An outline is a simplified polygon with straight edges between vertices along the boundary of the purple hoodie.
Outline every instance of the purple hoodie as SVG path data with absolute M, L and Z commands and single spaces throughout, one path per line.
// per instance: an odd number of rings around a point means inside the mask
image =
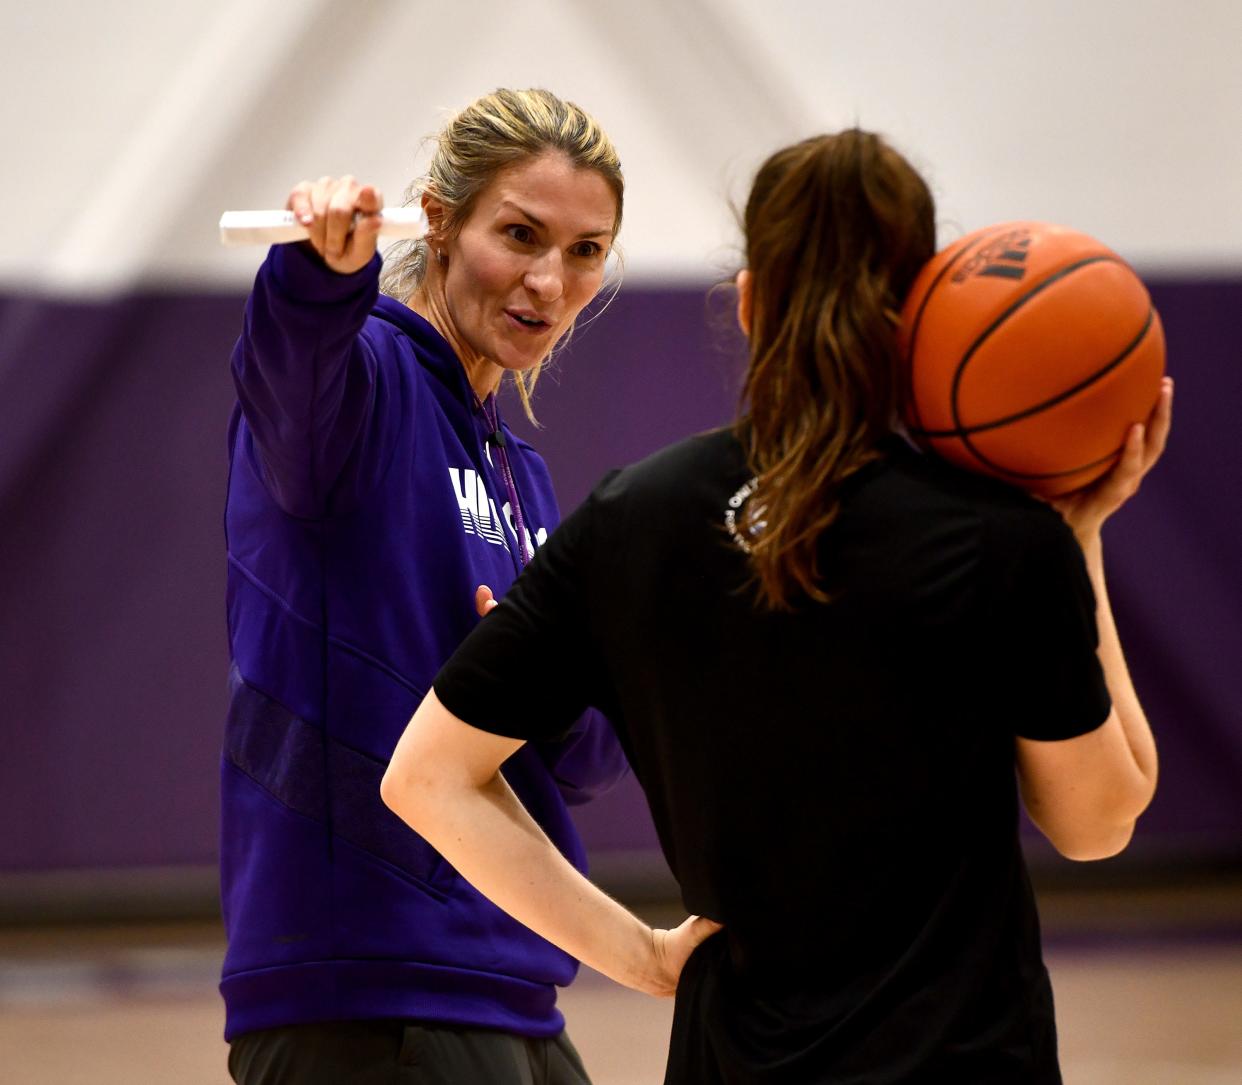
M 377 295 L 379 258 L 354 275 L 336 275 L 301 245 L 274 246 L 258 275 L 232 362 L 239 402 L 229 429 L 231 464 L 226 513 L 231 700 L 222 760 L 221 898 L 229 943 L 220 987 L 227 1007 L 226 1038 L 257 1029 L 310 1021 L 396 1017 L 496 1028 L 531 1036 L 556 1035 L 563 1027 L 554 989 L 573 980 L 577 962 L 496 909 L 381 803 L 378 785 L 396 742 L 439 668 L 476 622 L 474 591 L 486 583 L 500 596 L 521 568 L 509 494 L 515 489 L 531 547 L 542 542 L 560 519 L 546 467 L 535 451 L 502 426 L 512 488 L 503 475 L 502 455 L 451 346 L 425 321 L 401 303 Z M 586 859 L 566 808 L 612 786 L 627 768 L 608 722 L 590 712 L 563 744 L 525 746 L 504 766 L 505 777 L 558 848 L 582 870 Z

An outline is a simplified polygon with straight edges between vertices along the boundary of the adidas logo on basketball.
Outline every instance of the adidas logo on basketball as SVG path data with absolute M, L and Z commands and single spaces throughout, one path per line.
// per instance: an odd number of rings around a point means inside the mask
M 1030 230 L 1014 230 L 991 241 L 971 256 L 952 276 L 952 282 L 959 283 L 975 275 L 1021 281 L 1025 274 L 1025 265 L 1031 241 Z

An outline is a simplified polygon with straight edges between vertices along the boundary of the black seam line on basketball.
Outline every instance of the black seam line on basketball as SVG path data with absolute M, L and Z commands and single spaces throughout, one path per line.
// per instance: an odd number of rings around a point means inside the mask
M 913 391 L 914 378 L 913 367 L 914 351 L 918 333 L 925 310 L 936 289 L 945 275 L 968 253 L 979 247 L 984 241 L 993 235 L 989 234 L 981 236 L 972 244 L 965 245 L 937 274 L 925 292 L 917 310 L 911 329 L 904 367 L 907 382 L 906 399 L 913 411 L 916 421 L 921 425 L 921 417 Z
M 1094 256 L 1086 258 L 1059 270 L 1037 285 L 1030 289 L 1008 307 L 989 324 L 964 353 L 956 369 L 951 387 L 951 396 L 950 407 L 953 417 L 955 430 L 963 430 L 957 405 L 957 401 L 963 372 L 983 342 L 1014 313 L 1047 288 L 1083 267 L 1100 262 L 1121 262 L 1109 256 Z
M 1124 443 L 1111 452 L 1092 461 L 1061 471 L 1038 473 L 1020 472 L 1005 468 L 991 463 L 976 453 L 979 459 L 997 474 L 1016 479 L 1031 480 L 1050 479 L 1066 477 L 1085 471 L 1116 458 L 1124 450 Z
M 1091 386 L 1118 366 L 1139 347 L 1152 327 L 1155 310 L 1150 306 L 1146 319 L 1140 331 L 1118 356 L 1101 368 L 1072 387 L 1034 406 L 992 421 L 958 429 L 938 430 L 910 430 L 911 435 L 940 438 L 961 437 L 1001 427 L 1033 415 L 1058 404 Z
M 963 430 L 958 403 L 960 386 L 964 369 L 982 344 L 1001 324 L 1032 299 L 1055 283 L 1067 277 L 1081 268 L 1102 262 L 1121 263 L 1115 256 L 1095 256 L 1085 258 L 1060 270 L 1029 290 L 1002 313 L 979 335 L 960 360 L 951 386 L 950 407 L 954 429 Z M 981 463 L 992 470 L 1001 470 L 976 449 L 967 435 L 963 434 L 959 439 L 964 448 Z

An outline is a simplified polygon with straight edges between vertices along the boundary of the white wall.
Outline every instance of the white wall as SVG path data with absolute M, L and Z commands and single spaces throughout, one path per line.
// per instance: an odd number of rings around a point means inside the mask
M 162 0 L 6 0 L 0 7 L 0 124 L 5 164 L 5 238 L 0 247 L 0 287 L 101 292 L 138 281 L 239 286 L 249 279 L 258 255 L 218 248 L 214 224 L 224 208 L 282 205 L 292 181 L 347 170 L 379 183 L 394 203 L 416 168 L 418 146 L 451 109 L 498 85 L 546 85 L 598 115 L 620 147 L 629 185 L 623 242 L 630 280 L 711 278 L 735 259 L 727 197 L 742 198 L 752 168 L 769 150 L 808 133 L 855 123 L 887 132 L 929 176 L 940 200 L 944 239 L 995 220 L 1022 217 L 1061 221 L 1097 235 L 1144 268 L 1242 270 L 1242 0 L 870 0 L 557 0 L 426 2 L 411 0 L 220 0 L 215 6 Z

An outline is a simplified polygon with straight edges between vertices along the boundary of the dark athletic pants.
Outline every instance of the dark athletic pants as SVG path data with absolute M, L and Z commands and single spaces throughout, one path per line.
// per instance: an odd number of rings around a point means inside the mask
M 591 1085 L 578 1054 L 565 1033 L 551 1039 L 532 1039 L 496 1031 L 412 1023 L 401 1019 L 306 1024 L 263 1030 L 236 1037 L 230 1045 L 229 1071 L 237 1085 Z

